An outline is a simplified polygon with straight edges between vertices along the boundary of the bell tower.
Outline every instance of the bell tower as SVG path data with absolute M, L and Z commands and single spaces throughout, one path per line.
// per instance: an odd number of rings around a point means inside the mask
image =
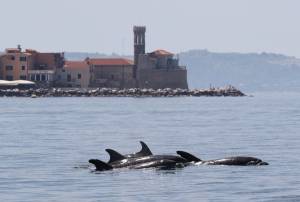
M 146 27 L 144 26 L 135 26 L 133 27 L 134 37 L 134 64 L 133 77 L 135 80 L 137 76 L 138 60 L 140 54 L 145 54 L 145 37 Z

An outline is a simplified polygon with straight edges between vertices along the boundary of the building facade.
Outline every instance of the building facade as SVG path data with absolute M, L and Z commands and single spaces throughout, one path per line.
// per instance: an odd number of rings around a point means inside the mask
M 63 53 L 41 53 L 34 50 L 28 49 L 27 48 L 24 52 L 19 45 L 17 49 L 14 48 L 6 49 L 4 54 L 0 55 L 0 64 L 1 78 L 9 81 L 16 80 L 30 80 L 36 82 L 40 86 L 52 86 L 56 80 L 56 76 L 55 74 L 58 69 L 62 68 L 64 61 L 64 57 Z
M 134 34 L 134 66 L 133 73 L 134 79 L 137 79 L 137 74 L 138 64 L 139 56 L 143 54 L 145 54 L 145 37 L 146 27 L 140 26 L 134 26 L 133 30 Z
M 151 88 L 155 89 L 162 88 L 179 88 L 188 89 L 187 78 L 187 71 L 185 67 L 179 65 L 179 60 L 170 52 L 163 50 L 158 50 L 148 53 L 145 52 L 145 39 L 146 27 L 142 26 L 133 26 L 134 40 L 134 54 L 133 61 L 125 58 L 87 58 L 83 61 L 65 61 L 64 53 L 41 53 L 31 49 L 26 49 L 24 52 L 19 45 L 17 49 L 6 49 L 6 52 L 0 56 L 0 79 L 11 80 L 30 80 L 36 82 L 38 86 L 47 87 L 53 86 L 62 87 L 80 87 L 84 88 L 91 87 L 96 87 L 119 88 L 119 89 L 136 87 L 141 88 Z
M 90 83 L 91 76 L 90 72 L 90 68 L 86 61 L 65 61 L 65 63 L 62 69 L 57 70 L 57 77 L 56 84 L 57 86 L 66 87 L 70 87 L 85 88 L 89 87 Z
M 30 53 L 32 58 L 32 64 L 28 72 L 29 80 L 36 82 L 38 86 L 47 87 L 55 86 L 58 79 L 57 76 L 58 78 L 57 72 L 58 72 L 63 68 L 65 59 L 64 58 L 64 53 L 42 53 L 35 50 L 30 49 L 26 49 L 25 51 L 26 53 Z
M 121 58 L 103 58 L 93 59 L 87 58 L 86 60 L 90 67 L 91 75 L 91 79 L 90 86 L 93 87 L 107 87 L 123 89 L 124 88 L 130 88 L 135 87 L 135 80 L 133 74 L 133 68 L 134 68 L 132 60 Z
M 147 54 L 143 54 L 139 55 L 138 66 L 138 71 L 137 76 L 139 88 L 152 88 L 156 89 L 163 88 L 181 88 L 186 89 L 188 88 L 187 79 L 187 72 L 185 66 L 179 66 L 177 57 L 175 59 L 173 54 L 164 50 L 157 50 Z
M 19 48 L 13 49 L 13 48 L 5 50 L 5 54 L 1 55 L 0 60 L 0 65 L 1 75 L 2 79 L 10 81 L 17 80 L 26 80 L 28 79 L 27 75 L 29 67 L 32 65 L 31 54 L 24 52 L 21 51 L 20 46 Z
M 179 88 L 186 89 L 188 88 L 187 79 L 187 71 L 185 66 L 179 66 L 179 62 L 178 58 L 174 58 L 174 54 L 164 50 L 157 50 L 150 53 L 145 53 L 145 37 L 146 27 L 135 27 L 133 28 L 134 34 L 134 73 L 136 75 L 137 85 L 140 88 L 151 88 L 155 89 L 162 88 Z
M 46 87 L 53 86 L 55 80 L 54 75 L 55 75 L 55 71 L 53 70 L 35 70 L 29 69 L 31 70 L 28 70 L 28 80 L 35 82 L 38 86 L 42 87 Z

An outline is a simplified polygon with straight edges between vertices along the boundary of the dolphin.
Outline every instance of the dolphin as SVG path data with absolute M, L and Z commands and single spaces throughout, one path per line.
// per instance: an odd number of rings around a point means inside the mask
M 142 147 L 140 151 L 135 153 L 122 155 L 123 156 L 126 158 L 135 158 L 140 157 L 153 155 L 151 151 L 147 145 L 142 141 L 140 141 L 140 143 Z M 113 163 L 111 162 L 115 159 L 119 159 L 117 158 L 110 158 L 110 162 L 108 163 Z M 117 153 L 119 153 L 118 151 Z M 113 153 L 112 155 L 114 155 Z
M 177 151 L 177 154 L 191 162 L 193 162 L 197 165 L 223 165 L 242 166 L 252 166 L 257 165 L 255 166 L 262 165 L 269 165 L 268 163 L 263 161 L 260 159 L 255 157 L 241 156 L 226 157 L 221 159 L 209 160 L 206 161 L 202 160 L 195 156 L 187 152 L 183 151 Z
M 144 156 L 133 158 L 128 158 L 114 150 L 110 149 L 106 149 L 106 150 L 110 156 L 110 160 L 106 163 L 100 160 L 96 159 L 90 159 L 89 162 L 90 163 L 95 165 L 97 171 L 101 171 L 110 170 L 118 168 L 123 168 L 138 169 L 155 167 L 156 168 L 170 168 L 181 167 L 189 163 L 190 162 L 186 159 L 180 156 L 174 155 L 154 155 Z
M 90 158 L 89 163 L 94 164 L 95 168 L 96 166 L 96 171 L 103 171 L 112 170 L 118 168 L 140 169 L 151 168 L 172 169 L 171 168 L 176 168 L 176 162 L 172 160 L 164 159 L 158 160 L 146 161 L 143 163 L 135 164 L 133 163 L 132 165 L 128 164 L 127 165 L 119 166 L 114 167 L 114 165 L 111 165 L 104 162 L 100 160 L 96 159 L 91 159 Z

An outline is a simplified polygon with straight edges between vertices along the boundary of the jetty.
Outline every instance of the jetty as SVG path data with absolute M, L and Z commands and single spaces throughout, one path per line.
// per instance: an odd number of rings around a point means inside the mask
M 95 89 L 87 88 L 42 88 L 18 89 L 19 88 L 12 89 L 0 89 L 0 97 L 63 97 L 168 97 L 191 96 L 195 97 L 206 96 L 212 96 L 225 97 L 229 96 L 234 97 L 238 97 L 245 96 L 245 94 L 239 90 L 232 86 L 220 88 L 196 89 L 191 90 L 187 89 L 173 89 L 169 88 L 161 89 L 146 89 L 134 88 L 126 89 L 104 88 L 93 88 Z

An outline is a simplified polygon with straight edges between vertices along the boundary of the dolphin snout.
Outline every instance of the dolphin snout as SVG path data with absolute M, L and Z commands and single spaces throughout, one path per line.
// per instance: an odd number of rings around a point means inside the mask
M 269 165 L 269 163 L 263 161 L 258 164 L 260 165 Z

